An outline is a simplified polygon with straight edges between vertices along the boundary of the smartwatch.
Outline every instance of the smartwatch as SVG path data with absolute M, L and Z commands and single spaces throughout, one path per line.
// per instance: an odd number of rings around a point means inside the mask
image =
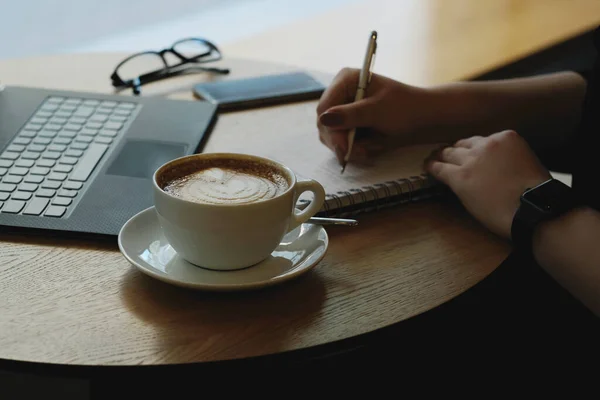
M 572 189 L 567 185 L 556 179 L 550 179 L 534 187 L 526 189 L 520 198 L 520 205 L 513 218 L 511 229 L 511 239 L 516 252 L 532 257 L 532 242 L 534 233 L 536 228 L 540 223 L 557 217 L 564 214 L 580 205 Z

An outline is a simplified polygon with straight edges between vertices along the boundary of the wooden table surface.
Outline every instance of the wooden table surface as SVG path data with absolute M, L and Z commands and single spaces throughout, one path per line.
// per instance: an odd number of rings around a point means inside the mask
M 600 25 L 600 2 L 596 0 L 361 0 L 263 33 L 250 36 L 244 40 L 223 46 L 226 54 L 265 61 L 282 62 L 305 68 L 313 68 L 333 74 L 342 67 L 351 66 L 360 68 L 369 33 L 372 29 L 379 32 L 375 72 L 413 84 L 432 85 L 476 76 L 583 33 Z
M 358 229 L 328 228 L 330 247 L 323 261 L 310 273 L 288 284 L 256 292 L 219 294 L 197 292 L 173 287 L 137 272 L 118 251 L 116 244 L 81 242 L 52 237 L 0 236 L 0 359 L 68 365 L 145 365 L 193 363 L 273 354 L 335 342 L 393 325 L 444 303 L 481 281 L 499 265 L 509 252 L 509 245 L 486 231 L 456 205 L 435 202 L 409 205 L 363 216 Z M 407 1 L 400 2 L 407 12 L 395 17 L 382 11 L 381 44 L 377 70 L 418 83 L 433 84 L 470 75 L 561 38 L 589 29 L 598 19 L 600 2 L 579 0 L 515 1 Z M 306 26 L 284 28 L 267 38 L 254 38 L 229 49 L 226 65 L 232 68 L 231 78 L 286 71 L 294 68 L 280 64 L 231 58 L 233 51 L 246 56 L 259 41 L 289 65 L 301 60 L 295 56 L 304 52 L 304 66 L 325 82 L 331 77 L 313 70 L 332 72 L 362 57 L 365 34 L 349 29 L 334 30 L 331 42 L 312 35 L 328 23 L 319 19 Z M 296 162 L 289 147 L 299 141 L 316 143 L 315 101 L 221 115 L 204 151 L 240 150 Z M 0 62 L 2 83 L 111 93 L 108 76 L 123 54 L 85 54 L 48 56 Z M 188 76 L 157 84 L 143 94 L 192 99 L 191 86 L 204 78 L 200 76 Z M 476 29 L 487 25 L 473 17 L 483 3 L 490 4 L 489 21 L 501 32 L 494 34 Z M 375 18 L 375 12 L 363 2 L 347 7 L 345 16 Z M 423 18 L 409 36 L 386 34 L 386 29 L 406 29 L 406 23 Z M 532 18 L 533 3 L 546 12 L 535 27 L 525 23 L 522 14 Z M 558 24 L 558 15 L 568 22 L 566 2 L 581 10 L 573 13 L 580 23 Z M 496 21 L 498 14 L 516 17 L 509 25 L 524 28 L 520 34 Z M 318 50 L 323 43 L 340 44 L 341 57 Z M 301 33 L 305 34 L 301 51 L 293 52 Z M 444 17 L 449 15 L 462 22 L 456 27 Z M 502 38 L 491 47 L 490 38 Z M 314 147 L 323 156 L 328 153 L 320 147 Z M 486 56 L 472 58 L 485 49 Z M 395 4 L 368 0 L 391 7 Z M 431 19 L 425 18 L 425 11 L 433 13 Z M 454 30 L 467 29 L 463 35 Z

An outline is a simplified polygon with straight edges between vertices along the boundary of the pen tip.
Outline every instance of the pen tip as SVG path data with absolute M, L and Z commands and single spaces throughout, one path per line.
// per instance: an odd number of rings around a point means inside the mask
M 344 164 L 341 169 L 341 174 L 343 174 L 345 170 L 346 166 L 346 164 Z

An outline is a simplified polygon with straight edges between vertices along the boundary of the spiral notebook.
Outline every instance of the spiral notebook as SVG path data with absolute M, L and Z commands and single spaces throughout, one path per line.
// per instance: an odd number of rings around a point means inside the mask
M 317 215 L 331 217 L 351 217 L 362 213 L 371 212 L 408 203 L 421 201 L 446 194 L 447 188 L 423 172 L 422 166 L 425 159 L 438 145 L 421 145 L 402 148 L 377 158 L 369 165 L 349 165 L 344 174 L 340 174 L 340 167 L 336 160 L 331 156 L 320 157 L 321 162 L 313 165 L 309 168 L 306 163 L 296 169 L 300 178 L 307 176 L 319 181 L 324 187 L 326 192 L 326 200 L 323 207 Z M 303 209 L 309 202 L 308 196 L 302 196 L 297 207 Z

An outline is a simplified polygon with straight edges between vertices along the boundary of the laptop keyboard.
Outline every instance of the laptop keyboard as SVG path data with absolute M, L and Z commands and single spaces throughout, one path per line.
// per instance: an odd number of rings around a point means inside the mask
M 60 218 L 66 216 L 90 181 L 89 179 L 96 166 L 124 133 L 137 114 L 138 105 L 132 102 L 102 101 L 91 99 L 48 97 L 0 155 L 0 213 Z

